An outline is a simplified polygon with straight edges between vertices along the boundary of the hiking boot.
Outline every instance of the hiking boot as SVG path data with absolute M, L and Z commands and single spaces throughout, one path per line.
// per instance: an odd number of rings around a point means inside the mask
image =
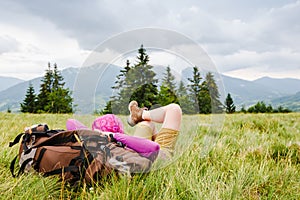
M 130 115 L 127 120 L 127 121 L 130 126 L 134 126 L 138 123 L 142 121 L 143 121 L 142 115 L 143 111 L 144 109 L 145 111 L 145 107 L 143 110 L 143 108 L 139 108 L 138 105 L 137 101 L 131 101 L 128 106 L 129 112 L 130 110 Z

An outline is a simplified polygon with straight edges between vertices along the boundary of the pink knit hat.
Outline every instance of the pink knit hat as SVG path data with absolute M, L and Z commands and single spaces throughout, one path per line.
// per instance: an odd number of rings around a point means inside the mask
M 94 130 L 98 130 L 107 132 L 120 133 L 124 133 L 124 128 L 121 120 L 113 114 L 107 114 L 105 115 L 104 115 L 95 119 L 92 125 L 92 129 Z

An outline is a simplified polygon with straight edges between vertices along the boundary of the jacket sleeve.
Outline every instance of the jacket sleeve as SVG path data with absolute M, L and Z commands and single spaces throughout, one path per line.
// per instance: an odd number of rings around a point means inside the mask
M 149 158 L 156 157 L 156 156 L 158 153 L 160 148 L 159 144 L 150 140 L 138 137 L 127 135 L 118 133 L 114 133 L 114 138 L 118 141 L 122 142 L 124 144 L 129 148 L 137 152 L 138 153 L 142 156 Z

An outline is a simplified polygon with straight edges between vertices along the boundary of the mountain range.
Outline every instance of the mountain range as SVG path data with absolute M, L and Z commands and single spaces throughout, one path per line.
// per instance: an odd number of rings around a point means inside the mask
M 244 105 L 245 106 L 253 105 L 259 101 L 263 101 L 268 104 L 271 104 L 275 106 L 279 106 L 279 101 L 274 100 L 282 97 L 294 95 L 300 91 L 300 79 L 294 79 L 288 78 L 280 79 L 265 77 L 252 81 L 243 80 L 226 76 L 222 76 L 225 90 L 228 94 L 229 92 L 233 98 L 236 105 L 240 106 Z M 285 105 L 290 108 L 289 104 Z
M 9 77 L 0 76 L 0 91 L 2 91 L 19 83 L 23 82 L 25 81 L 17 78 Z
M 239 108 L 243 106 L 247 107 L 256 103 L 262 101 L 275 107 L 281 105 L 294 111 L 300 111 L 300 80 L 288 78 L 280 79 L 265 77 L 252 81 L 244 80 L 223 75 L 216 74 L 215 77 L 221 95 L 220 99 L 223 103 L 228 93 L 230 93 L 233 98 L 235 105 Z M 91 113 L 100 108 L 104 107 L 110 96 L 114 95 L 116 91 L 111 89 L 121 68 L 115 65 L 101 64 L 97 64 L 89 67 L 78 68 L 72 67 L 61 71 L 67 86 L 73 92 L 74 102 L 77 113 Z M 12 80 L 9 85 L 6 84 L 0 92 L 0 111 L 5 111 L 9 108 L 15 112 L 19 110 L 20 104 L 25 97 L 26 91 L 30 83 L 33 85 L 36 93 L 38 93 L 42 77 L 36 78 L 29 81 L 24 81 L 17 79 L 6 77 L 0 77 L 0 84 L 8 80 Z M 181 77 L 176 76 L 177 81 L 182 80 L 187 83 L 187 78 L 192 77 L 192 67 L 188 67 L 181 72 Z M 162 66 L 156 66 L 152 69 L 156 72 L 158 80 L 162 78 L 166 68 Z M 201 72 L 201 76 L 205 77 L 205 72 Z

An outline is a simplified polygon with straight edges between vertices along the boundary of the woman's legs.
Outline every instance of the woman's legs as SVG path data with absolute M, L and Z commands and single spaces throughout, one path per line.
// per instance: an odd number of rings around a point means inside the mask
M 155 136 L 155 140 L 160 146 L 161 151 L 160 152 L 159 157 L 166 159 L 166 158 L 170 158 L 173 154 L 178 135 L 180 128 L 181 123 L 182 113 L 180 106 L 176 104 L 171 104 L 149 111 L 139 108 L 136 101 L 132 101 L 129 105 L 130 115 L 129 120 L 129 124 L 136 124 L 141 121 L 145 120 L 159 123 L 163 123 L 161 130 Z
M 162 128 L 166 128 L 176 130 L 180 130 L 181 120 L 182 116 L 182 112 L 180 106 L 177 104 L 176 104 L 173 103 L 166 106 L 161 107 L 150 111 L 144 110 L 142 114 L 142 118 L 145 120 L 159 123 L 163 123 Z
M 135 132 L 134 132 L 133 136 L 139 137 L 151 140 L 153 140 L 153 135 L 157 134 L 156 133 L 156 129 L 154 123 L 150 121 L 141 121 L 143 122 L 139 122 L 136 126 Z
M 163 123 L 162 128 L 167 128 L 175 130 L 180 130 L 181 119 L 182 117 L 182 112 L 180 106 L 177 104 L 172 103 L 166 106 L 165 106 L 158 108 L 149 111 L 138 107 L 138 103 L 135 101 L 131 101 L 129 104 L 128 108 L 130 112 L 130 115 L 128 119 L 128 124 L 132 126 L 133 126 L 145 120 L 146 121 L 151 121 L 159 123 Z

